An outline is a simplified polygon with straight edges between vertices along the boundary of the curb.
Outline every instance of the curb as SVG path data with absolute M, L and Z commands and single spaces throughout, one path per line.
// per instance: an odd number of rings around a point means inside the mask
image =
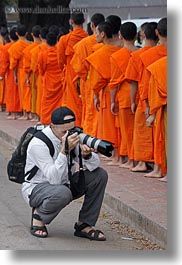
M 121 223 L 123 223 L 127 224 L 133 229 L 142 234 L 153 243 L 158 245 L 165 249 L 166 249 L 167 245 L 167 229 L 154 222 L 131 207 L 127 205 L 113 196 L 111 195 L 106 191 L 104 198 L 104 203 L 106 207 L 111 212 L 114 217 L 118 218 Z M 11 136 L 7 133 L 1 130 L 0 131 L 0 138 L 7 142 L 14 147 L 16 147 L 18 143 L 19 140 Z
M 153 243 L 158 245 L 165 249 L 167 248 L 167 229 L 154 222 L 131 207 L 127 205 L 113 196 L 106 192 L 105 195 L 104 199 L 104 203 L 109 209 L 113 216 L 117 217 L 121 223 L 123 223 L 127 224 L 133 229 L 142 234 Z

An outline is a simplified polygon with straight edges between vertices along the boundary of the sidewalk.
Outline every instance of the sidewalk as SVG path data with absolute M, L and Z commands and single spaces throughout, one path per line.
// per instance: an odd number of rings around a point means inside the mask
M 109 179 L 106 191 L 104 202 L 111 212 L 115 216 L 123 223 L 129 224 L 133 229 L 145 235 L 148 239 L 164 248 L 167 248 L 167 183 L 155 179 L 143 177 L 144 173 L 135 173 L 131 172 L 127 169 L 123 169 L 116 166 L 107 166 L 106 162 L 102 161 L 102 166 L 108 171 Z M 0 111 L 0 142 L 3 140 L 7 141 L 10 145 L 16 146 L 19 138 L 28 127 L 36 125 L 33 121 L 13 120 L 8 120 L 6 113 Z

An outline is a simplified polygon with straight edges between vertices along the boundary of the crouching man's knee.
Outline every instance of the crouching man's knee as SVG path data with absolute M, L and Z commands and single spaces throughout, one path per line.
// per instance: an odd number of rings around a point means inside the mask
M 100 167 L 96 169 L 97 173 L 97 178 L 101 179 L 100 180 L 100 182 L 104 183 L 102 184 L 107 184 L 108 178 L 108 174 L 106 170 Z

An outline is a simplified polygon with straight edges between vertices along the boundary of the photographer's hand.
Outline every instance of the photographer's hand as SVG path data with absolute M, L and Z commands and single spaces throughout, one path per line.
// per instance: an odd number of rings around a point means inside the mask
M 68 141 L 69 151 L 70 151 L 76 147 L 76 146 L 79 142 L 79 137 L 77 132 L 72 134 L 73 135 L 69 135 L 67 138 L 68 133 L 68 131 L 62 138 L 62 144 L 61 153 L 65 154 L 65 147 L 66 137 Z
M 81 151 L 83 158 L 86 158 L 87 159 L 91 157 L 91 153 L 95 150 L 91 148 L 84 144 L 80 144 Z

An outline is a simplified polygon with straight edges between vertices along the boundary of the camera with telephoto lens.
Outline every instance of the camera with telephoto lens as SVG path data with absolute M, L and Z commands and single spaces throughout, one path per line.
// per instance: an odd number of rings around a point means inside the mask
M 99 139 L 91 136 L 84 133 L 83 132 L 82 128 L 78 127 L 75 127 L 68 131 L 68 135 L 71 135 L 76 132 L 78 133 L 81 145 L 82 144 L 86 144 L 87 146 L 96 150 L 100 153 L 108 157 L 110 157 L 112 156 L 112 152 L 114 148 L 112 143 L 108 141 Z

